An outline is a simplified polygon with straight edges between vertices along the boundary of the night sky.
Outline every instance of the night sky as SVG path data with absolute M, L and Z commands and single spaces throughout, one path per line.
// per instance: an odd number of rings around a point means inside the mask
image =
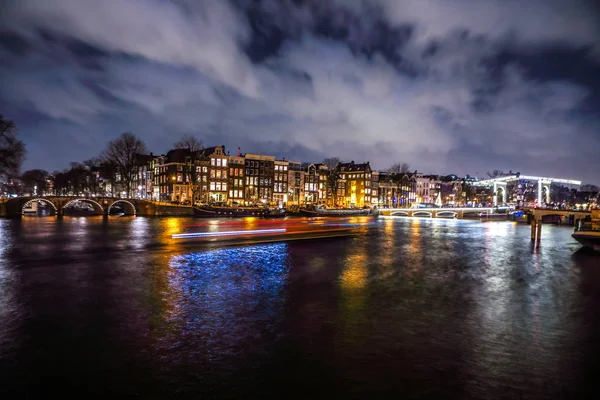
M 206 145 L 225 144 L 231 152 L 256 152 L 305 161 L 320 161 L 326 156 L 339 156 L 342 160 L 369 161 L 374 168 L 383 169 L 395 162 L 408 162 L 412 168 L 426 173 L 483 175 L 490 170 L 520 171 L 525 174 L 579 179 L 589 183 L 600 183 L 600 10 L 593 0 L 508 0 L 504 1 L 390 0 L 237 1 L 203 0 L 2 0 L 0 7 L 0 114 L 15 121 L 29 152 L 23 168 L 64 169 L 69 163 L 97 156 L 107 141 L 128 130 L 141 137 L 155 154 L 166 152 L 183 133 L 197 134 Z

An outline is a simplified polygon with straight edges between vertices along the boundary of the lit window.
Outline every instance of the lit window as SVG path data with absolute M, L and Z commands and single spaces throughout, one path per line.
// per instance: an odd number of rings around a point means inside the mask
M 215 190 L 215 184 L 216 183 L 212 182 L 210 184 L 210 190 L 213 191 Z
M 222 190 L 225 191 L 227 190 L 227 183 L 222 183 Z
M 229 195 L 230 197 L 234 197 L 234 191 L 233 190 L 229 190 Z
M 222 166 L 225 167 L 227 166 L 227 161 L 228 160 L 224 159 L 222 161 Z
M 216 165 L 216 160 L 213 158 L 211 158 L 211 165 L 214 166 Z

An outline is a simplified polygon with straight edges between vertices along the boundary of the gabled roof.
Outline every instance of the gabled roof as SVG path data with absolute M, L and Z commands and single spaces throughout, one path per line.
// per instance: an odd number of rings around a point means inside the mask
M 357 164 L 352 161 L 348 163 L 342 163 L 338 164 L 338 168 L 340 171 L 347 172 L 357 172 L 370 171 L 371 169 L 370 164 L 369 162 L 361 163 Z

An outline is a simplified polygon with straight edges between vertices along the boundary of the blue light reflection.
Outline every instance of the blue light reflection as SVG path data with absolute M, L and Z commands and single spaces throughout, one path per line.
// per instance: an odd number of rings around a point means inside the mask
M 183 357 L 189 357 L 186 347 L 191 344 L 203 343 L 202 354 L 198 354 L 198 359 L 208 360 L 212 363 L 229 362 L 239 354 L 247 354 L 248 348 L 258 350 L 271 344 L 279 330 L 285 299 L 284 291 L 287 283 L 289 267 L 287 243 L 223 249 L 175 256 L 170 259 L 168 273 L 169 287 L 164 296 L 166 303 L 166 315 L 164 344 L 171 343 L 168 352 L 180 350 Z M 174 342 L 172 334 L 178 337 Z M 177 343 L 176 349 L 171 345 Z

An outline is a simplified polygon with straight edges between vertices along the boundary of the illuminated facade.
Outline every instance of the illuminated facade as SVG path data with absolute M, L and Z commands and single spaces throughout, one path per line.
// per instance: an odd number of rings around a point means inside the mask
M 240 156 L 229 156 L 229 194 L 228 199 L 230 204 L 234 202 L 239 204 L 243 204 L 245 196 L 244 197 L 245 161 L 244 157 Z
M 417 186 L 416 201 L 417 203 L 434 204 L 439 201 L 441 194 L 441 183 L 437 176 L 431 175 L 425 175 L 417 174 L 416 179 Z
M 209 192 L 209 198 L 210 202 L 226 202 L 228 193 L 228 162 L 229 156 L 225 155 L 225 146 L 217 146 L 212 148 L 203 150 L 204 154 L 209 158 L 209 176 L 208 180 Z
M 342 188 L 341 193 L 338 188 L 338 193 L 343 195 L 338 199 L 338 202 L 345 206 L 350 206 L 361 207 L 373 205 L 373 190 L 372 171 L 369 162 L 357 164 L 353 161 L 349 163 L 339 163 L 338 168 L 339 172 L 338 183 Z M 377 202 L 377 194 L 375 191 L 375 202 Z
M 275 157 L 271 156 L 246 153 L 245 156 L 245 204 L 252 204 L 260 202 L 269 204 L 272 200 L 273 193 Z
M 329 172 L 327 166 L 320 164 L 309 164 L 304 166 L 306 167 L 306 172 L 304 176 L 304 188 L 303 199 L 305 204 L 325 204 L 327 201 L 327 179 Z
M 285 160 L 275 160 L 274 165 L 273 203 L 274 201 L 279 207 L 283 207 L 287 204 L 288 200 L 288 184 L 289 176 L 288 174 L 289 162 Z
M 186 159 L 189 155 L 186 149 L 176 149 L 168 152 L 167 154 L 154 157 L 151 162 L 151 169 L 153 172 L 153 185 L 152 196 L 153 200 L 167 202 L 180 202 L 188 200 L 191 196 L 189 181 L 186 177 L 184 170 L 186 166 Z
M 300 205 L 304 198 L 304 181 L 306 173 L 306 170 L 302 167 L 302 163 L 295 161 L 288 161 L 288 204 Z

